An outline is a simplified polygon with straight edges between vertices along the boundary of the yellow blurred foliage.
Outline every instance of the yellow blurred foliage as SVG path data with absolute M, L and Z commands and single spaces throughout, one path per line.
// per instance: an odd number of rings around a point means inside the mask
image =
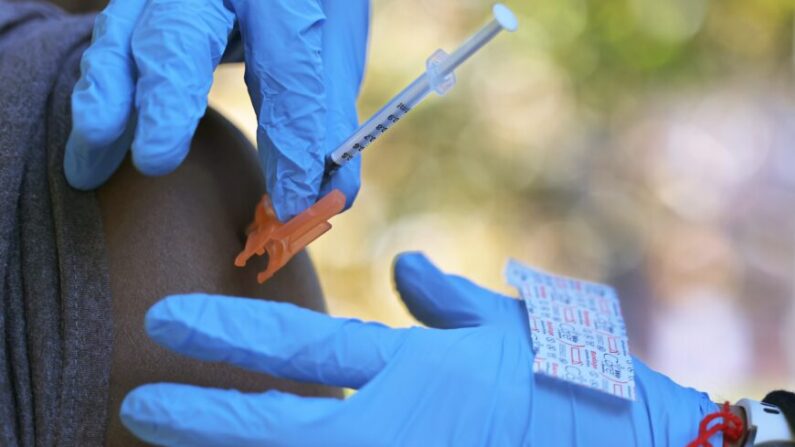
M 793 2 L 728 0 L 520 1 L 505 2 L 520 14 L 520 29 L 513 35 L 502 35 L 458 71 L 458 84 L 447 96 L 430 98 L 364 154 L 363 187 L 353 209 L 333 219 L 334 229 L 311 246 L 332 313 L 403 326 L 416 324 L 392 291 L 391 264 L 397 252 L 423 250 L 445 270 L 458 273 L 510 295 L 501 275 L 507 257 L 514 257 L 552 271 L 614 284 L 621 295 L 634 353 L 681 382 L 703 388 L 724 399 L 784 386 L 795 387 L 795 291 L 795 150 L 795 102 L 792 95 Z M 489 17 L 489 3 L 475 0 L 375 0 L 367 72 L 359 104 L 360 118 L 366 118 L 422 71 L 426 59 L 438 46 L 450 51 Z M 209 100 L 255 140 L 256 121 L 243 83 L 241 64 L 219 67 Z M 721 333 L 738 335 L 740 348 L 720 344 Z M 675 342 L 681 331 L 709 346 Z

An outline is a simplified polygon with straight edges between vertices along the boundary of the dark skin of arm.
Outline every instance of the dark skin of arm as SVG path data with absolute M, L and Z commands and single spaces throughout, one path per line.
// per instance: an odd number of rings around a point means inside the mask
M 109 421 L 106 440 L 108 446 L 144 446 L 121 425 L 118 414 L 120 405 L 127 392 L 142 384 L 156 382 L 175 382 L 248 391 L 264 391 L 272 387 L 302 395 L 340 396 L 339 391 L 323 387 L 279 380 L 220 364 L 207 363 L 182 357 L 157 345 L 146 337 L 143 327 L 144 316 L 149 307 L 164 296 L 176 293 L 203 292 L 291 302 L 314 310 L 325 311 L 320 285 L 308 256 L 303 252 L 263 285 L 256 283 L 256 273 L 265 268 L 265 259 L 256 257 L 244 268 L 236 268 L 232 262 L 244 243 L 244 230 L 253 217 L 254 206 L 264 192 L 264 182 L 255 151 L 239 132 L 215 112 L 210 111 L 200 124 L 188 157 L 176 172 L 162 177 L 146 177 L 137 172 L 128 160 L 98 192 L 105 232 L 112 292 L 114 335 L 109 400 Z

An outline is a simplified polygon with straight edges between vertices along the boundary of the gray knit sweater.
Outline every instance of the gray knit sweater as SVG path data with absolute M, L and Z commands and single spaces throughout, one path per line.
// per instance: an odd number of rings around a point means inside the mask
M 70 128 L 69 96 L 78 75 L 79 58 L 89 39 L 94 16 L 69 16 L 46 4 L 0 1 L 0 282 L 0 412 L 0 446 L 101 446 L 104 440 L 112 334 L 109 284 L 101 220 L 95 194 L 75 191 L 66 184 L 62 169 L 64 144 Z

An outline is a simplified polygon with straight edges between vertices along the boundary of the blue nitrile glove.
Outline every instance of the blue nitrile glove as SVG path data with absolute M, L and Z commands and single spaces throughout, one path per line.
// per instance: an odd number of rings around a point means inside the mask
M 331 317 L 288 304 L 200 294 L 173 296 L 154 305 L 146 316 L 146 330 L 155 341 L 171 349 L 202 360 L 227 362 L 248 369 L 294 380 L 354 388 L 360 390 L 346 400 L 301 397 L 277 391 L 249 393 L 176 384 L 148 384 L 130 392 L 121 406 L 122 422 L 144 441 L 167 446 L 564 446 L 681 446 L 696 437 L 701 416 L 718 408 L 703 393 L 681 387 L 636 361 L 638 400 L 633 403 L 533 374 L 527 317 L 522 303 L 479 287 L 464 278 L 443 274 L 420 254 L 406 254 L 398 259 L 394 268 L 397 288 L 412 314 L 432 328 L 391 329 L 380 324 Z
M 245 48 L 246 82 L 258 119 L 258 145 L 267 184 L 278 218 L 287 220 L 315 202 L 319 195 L 337 187 L 345 193 L 349 207 L 358 192 L 360 163 L 358 159 L 324 179 L 324 157 L 357 128 L 355 102 L 362 79 L 369 22 L 369 0 L 111 0 L 107 8 L 97 16 L 92 43 L 82 57 L 81 75 L 72 97 L 73 128 L 66 147 L 65 173 L 70 185 L 80 189 L 92 189 L 105 182 L 121 162 L 130 146 L 134 164 L 144 174 L 157 175 L 173 171 L 186 157 L 198 120 L 204 115 L 214 70 L 225 51 L 230 32 L 237 21 Z

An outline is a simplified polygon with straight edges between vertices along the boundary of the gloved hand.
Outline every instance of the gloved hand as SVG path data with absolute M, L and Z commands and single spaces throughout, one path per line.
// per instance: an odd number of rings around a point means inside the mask
M 278 218 L 286 221 L 315 202 L 319 195 L 338 187 L 346 194 L 349 207 L 358 192 L 360 164 L 358 157 L 329 178 L 324 178 L 324 158 L 357 127 L 355 102 L 362 79 L 369 21 L 369 0 L 111 0 L 106 9 L 97 16 L 92 43 L 82 57 L 81 75 L 72 97 L 73 128 L 66 147 L 64 172 L 71 186 L 89 190 L 102 184 L 116 170 L 131 146 L 133 162 L 142 173 L 156 175 L 172 172 L 186 157 L 195 128 L 205 111 L 213 72 L 226 49 L 228 37 L 237 20 L 245 47 L 246 83 L 258 120 L 257 142 L 267 185 Z
M 412 314 L 432 328 L 392 329 L 379 324 L 334 318 L 287 304 L 207 295 L 172 296 L 152 306 L 146 317 L 146 331 L 155 341 L 173 350 L 205 361 L 221 361 L 284 378 L 358 389 L 348 400 L 300 397 L 277 391 L 246 394 L 232 390 L 210 389 L 178 384 L 149 384 L 135 389 L 125 398 L 120 411 L 123 423 L 141 439 L 158 445 L 175 446 L 521 446 L 565 446 L 569 445 L 642 446 L 683 445 L 695 437 L 702 413 L 716 408 L 704 394 L 680 387 L 637 361 L 638 402 L 633 403 L 533 374 L 529 330 L 523 303 L 481 288 L 463 278 L 443 274 L 418 253 L 401 256 L 394 267 L 397 288 Z

